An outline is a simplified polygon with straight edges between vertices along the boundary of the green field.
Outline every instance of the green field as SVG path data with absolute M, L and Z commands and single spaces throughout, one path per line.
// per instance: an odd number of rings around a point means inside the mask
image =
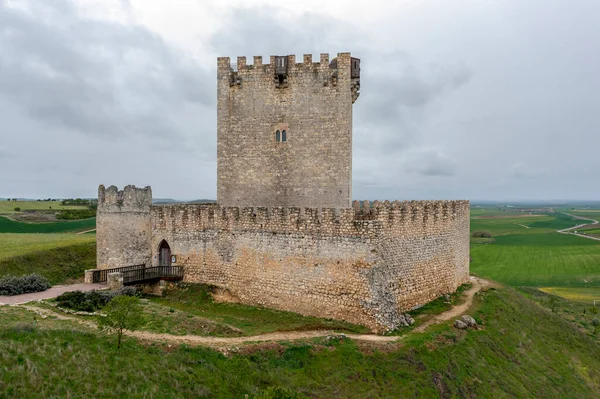
M 568 210 L 566 212 L 576 216 L 584 217 L 589 218 L 600 221 L 600 210 Z
M 0 233 L 58 233 L 84 231 L 96 228 L 96 219 L 94 218 L 79 220 L 74 220 L 45 223 L 31 223 L 16 221 L 0 215 Z
M 482 230 L 492 232 L 493 243 L 480 243 L 481 239 L 473 238 L 471 244 L 471 271 L 475 274 L 513 286 L 578 287 L 587 287 L 600 286 L 600 242 L 576 236 L 556 233 L 557 230 L 575 226 L 583 222 L 563 214 L 529 217 L 499 218 L 481 218 L 486 216 L 485 211 L 479 210 L 471 220 L 471 231 Z M 490 214 L 495 215 L 495 211 L 491 209 Z
M 577 232 L 582 233 L 596 235 L 600 234 L 600 228 L 592 228 L 588 229 L 582 229 L 579 231 Z
M 95 243 L 96 236 L 92 234 L 36 234 L 2 233 L 0 236 L 0 261 L 9 258 L 29 254 L 34 252 L 87 243 Z
M 20 211 L 25 211 L 29 210 L 46 211 L 56 211 L 70 209 L 87 209 L 87 206 L 75 205 L 62 206 L 60 202 L 28 201 L 8 201 L 4 200 L 0 202 L 0 214 L 13 214 L 19 212 L 19 211 L 14 211 L 16 207 L 20 208 Z
M 538 289 L 544 292 L 562 297 L 572 301 L 591 303 L 593 304 L 593 301 L 599 301 L 598 304 L 600 307 L 600 287 L 543 287 Z

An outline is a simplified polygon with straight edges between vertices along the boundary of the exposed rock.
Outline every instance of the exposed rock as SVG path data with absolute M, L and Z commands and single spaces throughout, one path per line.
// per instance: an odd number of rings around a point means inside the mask
M 454 327 L 460 329 L 467 329 L 468 327 L 468 325 L 462 321 L 457 319 L 454 323 Z
M 467 326 L 472 327 L 476 326 L 477 324 L 476 320 L 472 317 L 468 315 L 464 315 L 461 317 L 461 321 L 465 323 Z

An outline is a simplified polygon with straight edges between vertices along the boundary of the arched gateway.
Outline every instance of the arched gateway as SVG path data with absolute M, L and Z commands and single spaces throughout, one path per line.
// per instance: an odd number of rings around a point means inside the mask
M 159 246 L 159 266 L 171 266 L 171 250 L 169 244 L 165 241 L 167 240 L 162 240 Z

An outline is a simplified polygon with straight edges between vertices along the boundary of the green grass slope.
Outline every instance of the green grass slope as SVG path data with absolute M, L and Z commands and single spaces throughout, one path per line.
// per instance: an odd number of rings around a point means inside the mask
M 165 297 L 151 297 L 151 301 L 159 305 L 177 310 L 173 315 L 179 312 L 189 316 L 202 317 L 218 323 L 235 327 L 243 335 L 255 335 L 277 331 L 326 330 L 334 330 L 359 333 L 369 333 L 367 327 L 354 325 L 343 321 L 304 316 L 296 313 L 235 303 L 219 302 L 213 300 L 211 294 L 214 290 L 214 287 L 198 284 L 180 283 L 177 289 L 167 290 Z M 157 326 L 167 327 L 170 316 L 162 317 L 163 321 L 154 319 Z
M 94 229 L 96 226 L 96 218 L 45 223 L 29 223 L 17 221 L 0 216 L 0 233 L 57 233 L 79 231 Z
M 577 330 L 569 323 L 509 288 L 502 288 L 477 295 L 472 313 L 481 323 L 481 330 L 458 331 L 447 324 L 437 326 L 423 334 L 410 333 L 401 344 L 379 346 L 346 340 L 318 339 L 295 344 L 269 343 L 253 348 L 244 347 L 230 352 L 229 357 L 207 348 L 145 343 L 129 338 L 121 350 L 116 350 L 114 337 L 107 337 L 95 330 L 79 331 L 84 327 L 49 319 L 38 320 L 38 328 L 32 330 L 22 323 L 31 323 L 32 314 L 17 308 L 3 308 L 0 317 L 0 396 L 25 398 L 52 397 L 88 397 L 233 398 L 333 398 L 385 398 L 416 397 L 422 398 L 505 397 L 534 398 L 595 398 L 600 396 L 600 348 L 593 339 Z
M 82 279 L 86 269 L 91 269 L 95 268 L 96 262 L 96 248 L 95 237 L 86 236 L 88 239 L 74 245 L 62 246 L 44 250 L 31 252 L 11 257 L 0 259 L 0 277 L 7 275 L 21 275 L 35 273 L 45 276 L 53 285 L 68 282 L 75 279 Z
M 34 233 L 30 234 L 14 233 L 0 233 L 0 260 L 7 259 L 12 257 L 24 255 L 35 252 L 70 246 L 78 244 L 91 243 L 95 242 L 96 238 L 95 234 L 42 234 Z

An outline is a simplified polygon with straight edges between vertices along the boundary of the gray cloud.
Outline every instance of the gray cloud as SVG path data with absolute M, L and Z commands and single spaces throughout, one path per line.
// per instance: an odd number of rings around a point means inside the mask
M 188 120 L 185 125 L 178 122 L 184 107 L 213 108 L 215 96 L 209 73 L 169 46 L 158 36 L 142 26 L 123 25 L 115 22 L 90 19 L 81 16 L 72 2 L 65 0 L 54 0 L 50 2 L 23 2 L 30 10 L 11 8 L 5 3 L 0 3 L 0 46 L 2 53 L 0 60 L 0 95 L 17 105 L 22 112 L 48 126 L 48 124 L 86 134 L 117 138 L 130 135 L 158 138 L 168 136 L 172 139 L 183 139 L 193 128 L 202 126 L 198 121 Z
M 81 15 L 82 2 L 67 0 L 0 2 L 0 103 L 1 135 L 0 166 L 3 170 L 18 161 L 20 167 L 2 180 L 0 196 L 93 196 L 98 183 L 152 185 L 156 196 L 183 198 L 215 198 L 216 107 L 215 56 L 290 54 L 350 51 L 362 60 L 361 96 L 354 106 L 353 188 L 356 199 L 473 198 L 557 198 L 567 194 L 573 198 L 592 198 L 600 196 L 596 183 L 600 160 L 595 151 L 600 145 L 599 81 L 600 57 L 595 47 L 600 37 L 600 25 L 596 22 L 600 4 L 592 1 L 581 2 L 577 8 L 565 0 L 509 0 L 493 7 L 477 3 L 465 7 L 432 0 L 424 0 L 418 8 L 382 11 L 376 18 L 352 23 L 317 13 L 294 14 L 277 7 L 230 8 L 217 15 L 220 27 L 209 37 L 197 38 L 210 53 L 189 55 L 194 49 L 179 48 L 149 28 L 132 23 L 136 8 L 128 7 L 124 22 Z
M 422 176 L 453 176 L 456 172 L 456 160 L 440 152 L 431 150 L 421 150 L 409 154 L 406 160 L 405 170 L 410 173 L 415 173 Z

